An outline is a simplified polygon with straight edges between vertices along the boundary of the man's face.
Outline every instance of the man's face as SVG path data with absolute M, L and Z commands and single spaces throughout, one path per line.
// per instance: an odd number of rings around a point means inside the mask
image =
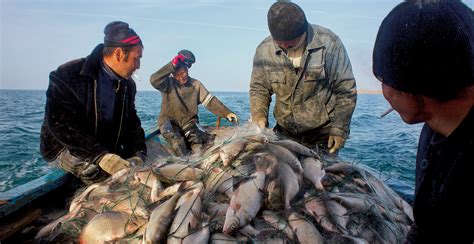
M 121 73 L 123 74 L 118 74 L 125 78 L 129 79 L 134 72 L 135 71 L 140 68 L 140 61 L 142 57 L 143 47 L 139 45 L 131 48 L 130 52 L 128 53 L 128 57 L 122 52 L 123 55 L 121 60 L 120 60 L 119 64 L 121 68 Z
M 187 68 L 183 66 L 174 72 L 173 75 L 174 79 L 181 85 L 187 84 L 186 83 L 188 79 L 188 70 Z
M 307 36 L 304 34 L 292 40 L 288 41 L 279 41 L 275 40 L 275 43 L 281 48 L 285 50 L 290 50 L 295 47 L 299 45 L 303 38 L 303 37 Z
M 390 104 L 399 114 L 402 119 L 408 124 L 414 124 L 426 121 L 428 116 L 424 110 L 424 104 L 422 96 L 410 94 L 402 91 L 400 91 L 382 83 L 382 88 L 383 94 L 385 98 Z

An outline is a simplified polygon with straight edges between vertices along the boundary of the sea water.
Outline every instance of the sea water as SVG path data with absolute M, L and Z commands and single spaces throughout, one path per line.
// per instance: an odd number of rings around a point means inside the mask
M 357 101 L 357 105 L 352 119 L 350 136 L 340 154 L 343 160 L 356 164 L 366 165 L 376 170 L 382 179 L 389 180 L 394 180 L 403 187 L 408 187 L 409 191 L 413 189 L 416 151 L 421 125 L 405 125 L 396 112 L 392 113 L 381 119 L 380 114 L 390 107 L 381 94 L 360 94 Z M 39 153 L 39 142 L 40 130 L 44 115 L 44 108 L 46 99 L 45 91 L 5 90 L 0 90 L 0 164 L 0 192 L 3 192 L 49 173 L 49 166 L 41 157 Z M 157 117 L 161 107 L 161 99 L 159 91 L 138 91 L 136 98 L 136 109 L 142 122 L 142 126 L 146 131 L 156 126 Z M 241 121 L 246 121 L 250 118 L 249 98 L 247 92 L 214 92 L 213 94 L 240 117 Z M 217 117 L 201 107 L 199 113 L 201 125 L 215 125 Z M 275 126 L 275 120 L 271 114 L 270 121 L 270 126 Z M 221 126 L 232 125 L 226 121 L 222 120 Z M 269 112 L 272 114 L 273 108 L 273 103 Z

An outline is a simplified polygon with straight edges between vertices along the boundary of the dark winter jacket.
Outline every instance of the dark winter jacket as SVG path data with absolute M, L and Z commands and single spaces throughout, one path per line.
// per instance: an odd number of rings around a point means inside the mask
M 124 158 L 135 156 L 146 157 L 146 147 L 144 139 L 144 131 L 141 126 L 135 107 L 136 86 L 133 80 L 122 80 L 116 84 L 120 87 L 116 92 L 115 108 L 113 121 L 104 125 L 100 109 L 98 105 L 97 83 L 103 57 L 103 45 L 99 44 L 88 57 L 71 61 L 62 65 L 56 70 L 50 73 L 50 83 L 46 93 L 47 97 L 44 120 L 41 131 L 40 151 L 44 159 L 49 161 L 54 160 L 63 149 L 69 150 L 71 154 L 86 161 L 95 162 L 106 153 L 115 153 Z
M 420 135 L 416 164 L 416 182 L 414 206 L 413 210 L 415 221 L 407 237 L 407 243 L 474 243 L 473 225 L 469 223 L 474 217 L 473 205 L 471 201 L 473 195 L 472 180 L 472 174 L 474 170 L 474 107 L 462 122 L 449 136 L 445 137 L 433 130 L 426 123 Z

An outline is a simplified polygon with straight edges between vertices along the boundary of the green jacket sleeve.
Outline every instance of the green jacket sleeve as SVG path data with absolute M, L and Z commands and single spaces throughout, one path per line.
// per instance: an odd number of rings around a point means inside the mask
M 269 106 L 271 102 L 271 97 L 273 93 L 271 86 L 266 78 L 263 66 L 264 60 L 263 55 L 259 52 L 260 48 L 257 48 L 254 58 L 253 63 L 253 68 L 251 76 L 249 95 L 250 95 L 250 109 L 253 122 L 262 119 L 264 119 L 267 123 L 268 119 Z
M 349 134 L 349 128 L 353 112 L 355 108 L 357 95 L 355 78 L 354 78 L 350 61 L 346 51 L 340 39 L 338 37 L 333 48 L 328 56 L 331 60 L 326 60 L 330 65 L 331 71 L 331 79 L 334 85 L 333 91 L 336 98 L 334 112 L 334 117 L 332 123 L 332 127 L 330 130 L 330 135 L 343 136 L 341 137 L 347 138 Z
M 170 83 L 173 80 L 169 79 L 169 75 L 175 71 L 175 69 L 171 62 L 169 62 L 153 74 L 151 75 L 150 80 L 151 85 L 156 89 L 163 92 L 167 92 L 171 85 Z
M 199 102 L 204 106 L 211 112 L 217 116 L 225 118 L 231 111 L 216 97 L 211 94 L 204 86 L 200 81 L 196 80 L 195 79 L 194 85 L 196 89 L 199 93 Z

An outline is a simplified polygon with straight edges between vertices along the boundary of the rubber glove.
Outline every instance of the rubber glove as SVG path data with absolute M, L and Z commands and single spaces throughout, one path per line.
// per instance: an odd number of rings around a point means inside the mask
M 182 56 L 184 55 L 178 53 L 178 55 L 173 58 L 171 62 L 172 62 L 172 63 L 175 68 L 178 64 L 178 63 L 186 61 L 185 60 L 185 56 Z
M 343 137 L 339 136 L 329 136 L 328 143 L 329 154 L 330 153 L 334 153 L 344 146 L 345 140 Z
M 228 113 L 230 114 L 226 115 L 226 119 L 230 122 L 234 123 L 238 123 L 239 119 L 237 115 L 233 113 Z
M 130 166 L 130 162 L 124 159 L 123 159 L 118 155 L 110 153 L 106 153 L 100 160 L 98 164 L 102 170 L 103 169 L 106 172 L 112 175 L 118 171 L 122 169 L 129 168 Z

